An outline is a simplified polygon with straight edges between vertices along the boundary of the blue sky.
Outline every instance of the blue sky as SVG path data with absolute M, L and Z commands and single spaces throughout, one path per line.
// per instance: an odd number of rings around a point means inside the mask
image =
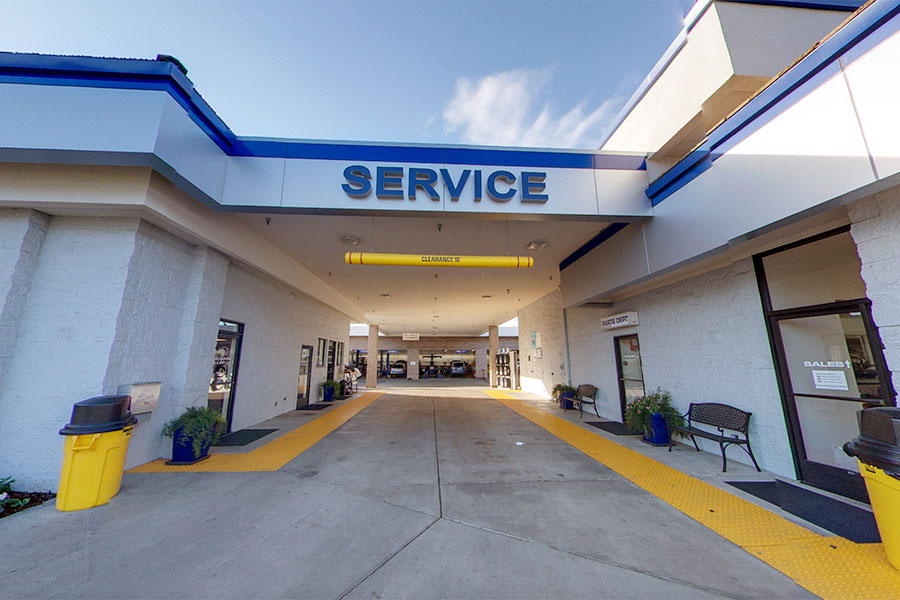
M 622 0 L 514 2 L 441 2 L 183 1 L 47 2 L 6 1 L 0 26 L 0 49 L 10 51 L 150 58 L 161 52 L 180 58 L 200 93 L 238 135 L 399 142 L 460 143 L 595 148 L 612 119 L 682 27 L 682 19 L 694 0 Z

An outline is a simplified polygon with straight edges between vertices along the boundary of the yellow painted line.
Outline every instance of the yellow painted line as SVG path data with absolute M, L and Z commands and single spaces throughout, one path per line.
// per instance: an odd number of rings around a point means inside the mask
M 223 472 L 276 471 L 305 451 L 374 402 L 383 392 L 367 392 L 341 405 L 260 447 L 244 454 L 213 454 L 207 459 L 194 465 L 165 465 L 165 458 L 153 461 L 128 470 L 127 473 Z
M 499 402 L 629 480 L 793 579 L 804 588 L 826 600 L 897 600 L 900 596 L 900 573 L 888 563 L 882 544 L 858 544 L 838 536 L 822 536 L 755 504 L 625 447 L 599 434 L 594 433 L 502 392 L 492 390 L 485 392 Z

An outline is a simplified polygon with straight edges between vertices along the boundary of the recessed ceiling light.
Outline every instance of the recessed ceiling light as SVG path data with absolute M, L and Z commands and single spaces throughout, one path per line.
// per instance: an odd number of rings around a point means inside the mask
M 380 296 L 384 298 L 389 298 L 391 297 L 389 293 L 381 293 Z
M 488 295 L 483 295 L 482 298 L 484 300 L 488 300 L 492 298 L 492 296 Z
M 548 242 L 543 240 L 532 240 L 526 249 L 533 250 L 541 250 L 547 246 Z
M 361 240 L 358 236 L 351 234 L 343 234 L 340 239 L 344 245 L 351 246 L 356 246 L 360 244 Z

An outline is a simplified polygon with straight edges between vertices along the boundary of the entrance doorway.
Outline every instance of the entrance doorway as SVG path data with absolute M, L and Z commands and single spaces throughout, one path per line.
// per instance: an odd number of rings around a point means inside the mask
M 614 341 L 622 416 L 624 420 L 626 404 L 645 395 L 638 336 L 635 334 L 615 337 Z
M 847 227 L 753 257 L 775 362 L 776 371 L 798 479 L 814 486 L 865 502 L 869 500 L 856 460 L 843 453 L 842 445 L 858 435 L 856 412 L 863 408 L 895 404 L 894 393 L 877 329 L 871 315 L 871 303 L 865 296 L 865 286 L 859 275 L 861 265 Z
M 231 431 L 238 370 L 244 325 L 239 323 L 220 320 L 214 357 L 213 373 L 208 392 L 208 407 L 216 410 L 222 414 L 227 424 L 227 432 Z
M 301 351 L 298 380 L 297 405 L 298 409 L 305 407 L 309 404 L 309 398 L 311 381 L 313 346 L 302 345 Z
M 337 343 L 329 339 L 327 348 L 326 369 L 326 380 L 330 381 L 334 380 L 335 369 L 336 347 Z

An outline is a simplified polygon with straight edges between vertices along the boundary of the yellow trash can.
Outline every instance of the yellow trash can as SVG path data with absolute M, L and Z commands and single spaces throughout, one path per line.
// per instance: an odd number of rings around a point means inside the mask
M 120 489 L 128 444 L 136 419 L 130 412 L 130 395 L 94 397 L 74 404 L 71 421 L 59 433 L 65 436 L 63 463 L 56 503 L 57 509 L 61 511 L 72 511 L 90 508 L 106 504 Z
M 860 471 L 865 481 L 871 504 L 883 545 L 889 561 L 894 567 L 900 570 L 900 479 L 887 474 L 882 469 L 860 462 Z
M 857 457 L 860 467 L 860 472 L 864 479 L 877 525 L 888 560 L 896 569 L 900 570 L 900 408 L 890 407 L 875 407 L 858 411 L 860 435 L 844 445 L 844 450 L 848 455 Z

